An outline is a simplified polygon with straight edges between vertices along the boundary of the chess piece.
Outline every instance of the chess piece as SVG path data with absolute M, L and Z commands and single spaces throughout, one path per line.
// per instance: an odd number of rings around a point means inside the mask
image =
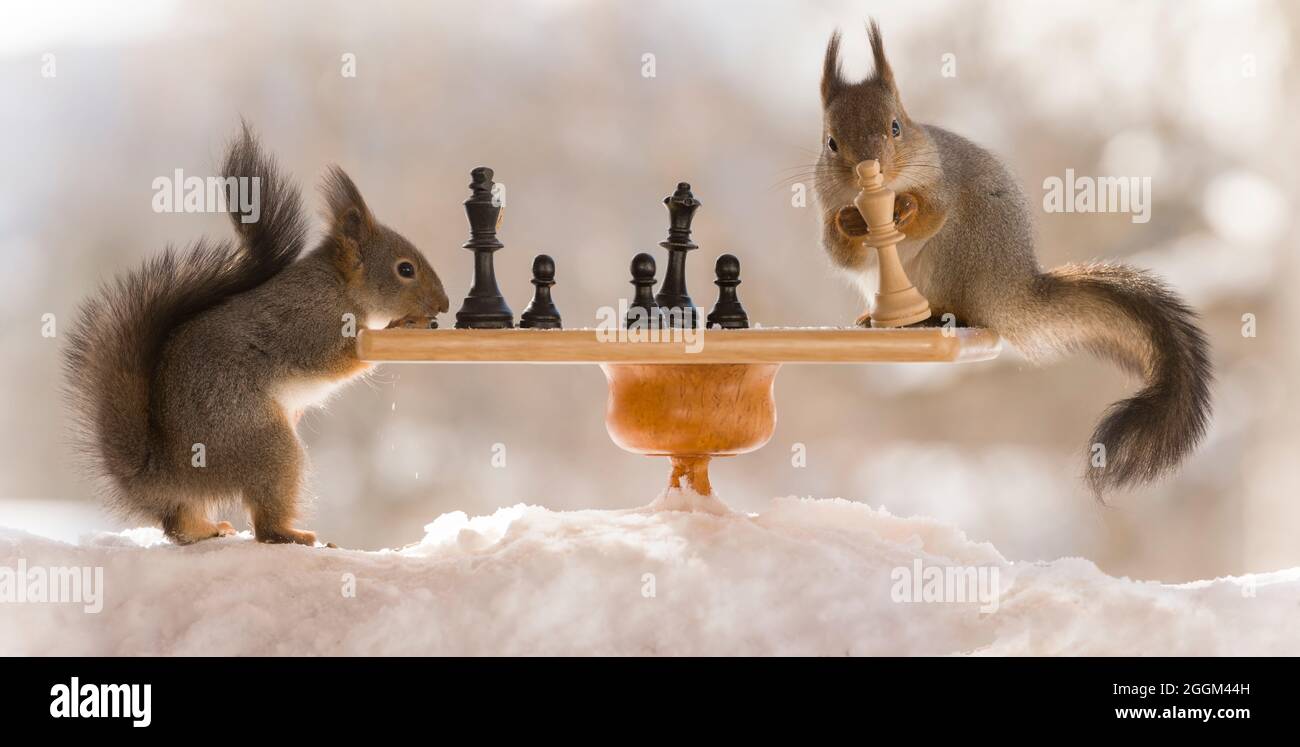
M 626 320 L 627 329 L 658 327 L 660 320 L 660 311 L 656 302 L 653 289 L 656 281 L 656 264 L 652 255 L 645 253 L 638 253 L 632 260 L 630 268 L 632 278 L 631 283 L 636 287 Z
M 551 288 L 554 284 L 555 265 L 551 256 L 540 254 L 535 257 L 532 268 L 533 276 L 531 281 L 535 288 L 533 299 L 521 314 L 519 325 L 522 328 L 547 329 L 561 329 L 561 320 L 559 312 L 552 300 Z
M 693 327 L 697 325 L 698 312 L 687 292 L 685 273 L 686 253 L 699 247 L 690 240 L 692 216 L 702 203 L 693 196 L 689 183 L 681 182 L 672 196 L 663 199 L 671 217 L 668 238 L 659 245 L 669 251 L 669 262 L 663 283 L 656 299 L 661 315 L 667 317 L 669 326 L 684 327 Z
M 472 287 L 456 315 L 455 327 L 459 329 L 490 329 L 509 328 L 513 326 L 513 314 L 500 292 L 495 276 L 493 253 L 504 246 L 496 237 L 502 213 L 502 205 L 496 204 L 493 194 L 493 170 L 485 166 L 472 170 L 471 195 L 464 203 L 471 229 L 471 237 L 462 247 L 474 252 L 474 271 Z
M 912 286 L 903 269 L 895 246 L 906 237 L 896 229 L 894 221 L 895 192 L 884 187 L 879 161 L 867 160 L 856 165 L 857 185 L 862 189 L 853 202 L 870 229 L 861 241 L 877 250 L 879 261 L 879 287 L 870 317 L 872 327 L 899 327 L 917 323 L 928 319 L 932 313 L 927 300 Z
M 707 318 L 707 326 L 711 328 L 716 327 L 724 329 L 744 329 L 749 327 L 747 315 L 738 298 L 736 288 L 741 282 L 739 278 L 740 266 L 738 258 L 731 254 L 723 254 L 716 259 L 715 270 L 716 278 L 715 283 L 719 289 L 718 300 Z

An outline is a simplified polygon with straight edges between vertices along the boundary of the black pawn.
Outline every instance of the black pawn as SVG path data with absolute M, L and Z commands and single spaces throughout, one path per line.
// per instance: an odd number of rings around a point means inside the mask
M 631 283 L 636 287 L 626 320 L 627 329 L 657 327 L 659 323 L 659 310 L 653 291 L 656 280 L 656 264 L 654 258 L 646 253 L 638 253 L 632 260 L 630 268 L 632 276 Z
M 553 260 L 549 255 L 541 254 L 535 257 L 532 267 L 533 277 L 531 281 L 535 288 L 533 299 L 521 314 L 519 325 L 522 328 L 547 329 L 561 329 L 561 317 L 552 299 L 550 287 L 554 285 L 555 265 Z
M 493 201 L 493 170 L 484 166 L 472 170 L 471 195 L 464 203 L 471 229 L 471 237 L 462 247 L 474 252 L 474 271 L 472 287 L 456 315 L 455 328 L 490 329 L 509 328 L 513 326 L 513 314 L 500 292 L 495 276 L 493 253 L 504 247 L 495 235 L 502 207 Z
M 693 196 L 689 183 L 681 182 L 672 196 L 663 199 L 671 217 L 668 238 L 659 245 L 668 250 L 669 263 L 662 286 L 655 298 L 663 314 L 669 318 L 671 327 L 693 327 L 697 325 L 698 312 L 687 292 L 685 272 L 686 253 L 699 247 L 690 238 L 692 217 L 702 203 Z
M 744 329 L 749 327 L 747 315 L 738 298 L 736 288 L 741 282 L 739 278 L 740 266 L 738 258 L 730 254 L 724 254 L 718 257 L 715 266 L 716 279 L 715 283 L 719 289 L 718 301 L 707 317 L 707 326 L 711 328 L 716 327 L 724 329 Z

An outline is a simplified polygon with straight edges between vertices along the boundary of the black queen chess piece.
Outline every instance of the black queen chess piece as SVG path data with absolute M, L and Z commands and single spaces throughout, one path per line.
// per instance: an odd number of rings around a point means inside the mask
M 660 311 L 654 296 L 654 286 L 656 282 L 656 264 L 652 255 L 645 253 L 638 253 L 632 260 L 630 267 L 632 278 L 631 282 L 635 289 L 626 319 L 627 329 L 645 329 L 658 327 L 660 322 Z
M 668 326 L 679 327 L 693 327 L 697 325 L 698 311 L 687 292 L 685 272 L 687 252 L 699 248 L 690 238 L 693 215 L 702 203 L 692 195 L 690 184 L 682 181 L 671 196 L 663 199 L 671 217 L 668 238 L 659 245 L 668 250 L 669 261 L 662 286 L 656 298 L 662 317 L 666 318 Z
M 562 325 L 559 312 L 552 299 L 551 288 L 555 283 L 555 264 L 553 259 L 545 254 L 540 254 L 535 257 L 532 267 L 533 278 L 531 282 L 535 287 L 533 299 L 520 315 L 519 327 L 534 329 L 560 329 Z
M 464 203 L 471 230 L 471 237 L 462 247 L 474 252 L 474 274 L 471 289 L 455 316 L 455 327 L 459 329 L 500 329 L 513 327 L 513 314 L 500 291 L 495 277 L 493 253 L 504 247 L 496 234 L 503 208 L 494 198 L 493 169 L 479 166 L 471 171 L 471 195 Z
M 708 328 L 737 329 L 745 329 L 749 327 L 747 314 L 738 298 L 737 287 L 741 282 L 739 278 L 740 266 L 738 258 L 731 254 L 722 254 L 715 262 L 716 284 L 719 290 L 718 300 L 706 319 Z

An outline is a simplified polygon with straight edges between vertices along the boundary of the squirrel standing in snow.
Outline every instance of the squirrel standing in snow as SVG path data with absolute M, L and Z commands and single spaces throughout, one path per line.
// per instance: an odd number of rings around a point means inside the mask
M 434 269 L 410 242 L 375 219 L 349 176 L 336 166 L 329 169 L 323 184 L 329 230 L 317 247 L 300 258 L 308 231 L 298 189 L 286 181 L 246 126 L 227 153 L 222 175 L 260 180 L 260 219 L 245 224 L 238 212 L 230 212 L 238 238 L 232 242 L 200 241 L 183 254 L 170 249 L 107 287 L 83 306 L 66 350 L 65 365 L 82 448 L 107 485 L 113 504 L 128 515 L 155 521 L 174 542 L 187 543 L 235 532 L 229 522 L 214 522 L 208 511 L 213 504 L 243 498 L 258 542 L 315 544 L 315 534 L 295 527 L 307 457 L 294 429 L 303 408 L 323 401 L 333 389 L 370 368 L 356 357 L 354 331 L 359 326 L 374 328 L 412 317 L 431 317 L 448 310 L 448 298 Z
M 1099 500 L 1109 490 L 1148 482 L 1174 467 L 1201 439 L 1209 419 L 1211 370 L 1207 342 L 1192 310 L 1164 283 L 1146 272 L 1121 264 L 1071 264 L 1043 271 L 1034 254 L 1031 214 L 1025 196 L 1004 165 L 991 153 L 950 131 L 913 121 L 903 107 L 876 22 L 869 23 L 869 35 L 874 61 L 873 76 L 854 84 L 843 79 L 839 59 L 840 33 L 834 33 L 826 49 L 821 85 L 824 120 L 815 184 L 823 220 L 822 244 L 834 263 L 855 277 L 870 298 L 876 269 L 871 252 L 851 236 L 867 233 L 866 223 L 856 210 L 841 212 L 858 194 L 854 166 L 867 158 L 879 161 L 887 186 L 896 192 L 896 222 L 906 238 L 898 247 L 909 280 L 928 299 L 936 319 L 950 312 L 960 323 L 993 329 L 1032 360 L 1081 349 L 1113 361 L 1145 380 L 1137 394 L 1110 406 L 1091 439 L 1104 447 L 1104 462 L 1088 471 L 1088 482 Z

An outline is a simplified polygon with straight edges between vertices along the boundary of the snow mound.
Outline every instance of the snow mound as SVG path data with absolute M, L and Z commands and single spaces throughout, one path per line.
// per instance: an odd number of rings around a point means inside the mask
M 96 534 L 74 545 L 0 528 L 0 597 L 6 594 L 4 568 L 102 567 L 102 610 L 90 614 L 82 603 L 0 602 L 0 654 L 57 655 L 401 655 L 405 654 L 784 655 L 1300 654 L 1300 569 L 1174 586 L 1109 577 L 1086 559 L 1068 558 L 1049 563 L 1008 562 L 989 544 L 973 542 L 954 527 L 927 518 L 903 518 L 848 501 L 784 498 L 762 514 L 661 510 L 555 512 L 522 504 L 473 519 L 458 511 L 436 518 L 420 542 L 401 549 L 376 552 L 256 544 L 247 533 L 185 547 L 172 546 L 153 528 Z

